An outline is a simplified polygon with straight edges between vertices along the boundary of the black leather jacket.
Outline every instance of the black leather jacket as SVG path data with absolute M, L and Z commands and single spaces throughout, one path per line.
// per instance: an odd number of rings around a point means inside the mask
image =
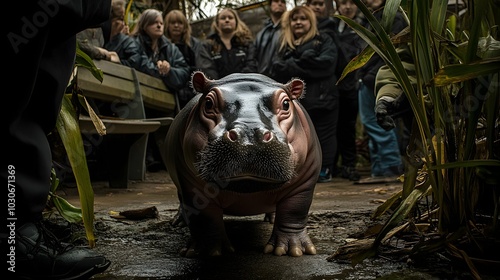
M 255 57 L 257 65 L 257 72 L 265 75 L 270 77 L 271 73 L 272 62 L 276 56 L 279 43 L 279 39 L 281 31 L 281 25 L 279 21 L 276 25 L 269 19 L 264 26 L 257 34 L 254 41 L 255 51 Z
M 272 66 L 272 78 L 282 83 L 286 83 L 293 78 L 299 78 L 305 81 L 306 87 L 306 93 L 301 101 L 306 110 L 321 109 L 333 109 L 338 99 L 338 91 L 335 85 L 337 78 L 335 74 L 335 70 L 337 58 L 337 48 L 330 36 L 326 34 L 320 34 L 311 40 L 300 45 L 294 50 L 287 48 L 283 51 L 280 51 Z
M 151 39 L 146 35 L 139 34 L 135 38 L 139 45 L 148 57 L 142 61 L 140 71 L 153 76 L 160 78 L 171 91 L 175 92 L 184 87 L 189 78 L 190 70 L 180 50 L 164 36 L 159 39 L 158 46 L 158 55 L 155 56 L 151 47 Z M 160 75 L 156 63 L 160 60 L 165 60 L 169 62 L 171 66 L 171 69 L 167 76 Z

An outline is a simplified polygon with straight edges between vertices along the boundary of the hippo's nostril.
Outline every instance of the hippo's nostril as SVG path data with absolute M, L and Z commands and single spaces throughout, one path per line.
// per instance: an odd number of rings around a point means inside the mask
M 269 131 L 265 131 L 263 134 L 262 141 L 264 142 L 268 142 L 272 140 L 273 136 L 273 134 Z
M 238 140 L 238 133 L 234 130 L 232 129 L 227 132 L 227 137 L 230 141 L 234 142 Z

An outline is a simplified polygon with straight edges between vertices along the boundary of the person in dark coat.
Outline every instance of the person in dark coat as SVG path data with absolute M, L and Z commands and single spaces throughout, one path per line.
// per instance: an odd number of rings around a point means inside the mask
M 164 34 L 164 25 L 162 13 L 155 9 L 147 9 L 141 13 L 138 20 L 135 32 L 132 33 L 140 47 L 147 57 L 147 61 L 142 61 L 141 71 L 152 76 L 162 79 L 165 84 L 170 91 L 175 92 L 183 88 L 190 77 L 189 67 L 184 57 L 175 44 L 171 43 Z
M 177 46 L 168 40 L 164 33 L 163 17 L 162 12 L 155 9 L 147 9 L 140 14 L 133 36 L 147 57 L 141 61 L 140 71 L 150 75 L 161 79 L 172 93 L 177 95 L 178 91 L 184 88 L 190 77 L 190 68 Z M 148 138 L 148 145 L 146 153 L 146 167 L 149 172 L 156 172 L 165 168 L 160 151 L 158 139 L 163 138 L 163 134 L 159 133 L 151 133 Z M 146 117 L 153 118 L 164 117 L 163 113 L 159 111 L 145 108 Z
M 377 93 L 375 91 L 375 81 L 379 69 L 386 63 L 376 52 L 365 65 L 359 69 L 360 84 L 360 88 L 358 93 L 360 118 L 365 130 L 369 137 L 369 145 L 371 169 L 371 176 L 360 180 L 359 183 L 370 183 L 389 180 L 394 181 L 403 173 L 403 165 L 399 147 L 398 137 L 394 129 L 387 131 L 380 127 L 377 121 L 375 113 L 375 101 Z M 403 30 L 407 25 L 402 15 L 398 12 L 395 17 L 390 33 L 396 34 Z M 375 0 L 377 1 L 370 1 L 372 10 L 374 11 L 374 15 L 379 21 L 382 17 L 385 1 Z
M 5 21 L 2 29 L 4 52 L 3 64 L 8 70 L 4 75 L 6 83 L 16 89 L 12 93 L 4 95 L 3 103 L 8 108 L 2 118 L 6 125 L 6 133 L 3 137 L 4 143 L 2 156 L 3 166 L 0 174 L 7 187 L 3 199 L 5 203 L 2 216 L 3 225 L 0 231 L 1 252 L 6 266 L 7 279 L 86 279 L 107 269 L 111 263 L 105 257 L 88 248 L 77 247 L 61 242 L 44 226 L 42 213 L 46 205 L 51 185 L 52 154 L 47 136 L 53 130 L 61 108 L 62 99 L 74 67 L 76 48 L 76 34 L 84 29 L 96 26 L 110 17 L 110 0 L 89 0 L 55 1 L 10 1 L 3 3 L 3 7 L 9 14 L 9 20 Z
M 190 68 L 190 76 L 194 71 L 199 70 L 203 71 L 207 77 L 213 79 L 218 76 L 215 62 L 211 59 L 210 55 L 200 40 L 191 35 L 192 29 L 185 15 L 179 10 L 172 10 L 167 13 L 164 20 L 165 26 L 165 36 L 179 48 Z M 194 91 L 191 87 L 189 80 L 183 88 L 177 92 L 178 108 L 182 109 L 193 96 L 194 98 Z
M 124 0 L 113 0 L 112 7 L 112 18 L 104 25 L 109 25 L 110 32 L 108 41 L 107 39 L 102 47 L 111 52 L 115 52 L 119 59 L 118 63 L 130 67 L 140 70 L 142 60 L 145 59 L 145 54 L 141 52 L 141 48 L 133 38 L 128 35 L 128 26 L 126 26 L 124 21 L 125 11 L 125 4 Z
M 332 176 L 340 175 L 342 177 L 354 181 L 360 180 L 360 176 L 355 167 L 356 161 L 356 123 L 358 112 L 357 86 L 349 91 L 345 91 L 346 86 L 358 84 L 355 74 L 350 74 L 345 78 L 334 86 L 338 88 L 339 94 L 338 119 L 332 121 L 337 124 L 336 138 L 337 152 L 335 156 Z M 329 16 L 330 12 L 328 10 L 324 0 L 308 0 L 306 3 L 314 12 L 317 18 L 319 32 L 331 36 L 337 48 L 337 52 L 338 56 L 335 76 L 340 77 L 344 68 L 350 59 L 356 55 L 352 55 L 355 51 L 359 53 L 361 49 L 356 49 L 357 44 L 349 45 L 357 42 L 347 41 L 345 37 L 341 37 L 338 28 L 338 18 L 333 18 Z M 337 166 L 340 160 L 340 167 Z
M 335 73 L 337 58 L 337 47 L 330 35 L 318 33 L 316 17 L 313 11 L 308 6 L 297 6 L 285 13 L 282 18 L 282 32 L 278 55 L 272 65 L 271 77 L 280 82 L 285 83 L 292 78 L 299 78 L 305 81 L 306 91 L 304 98 L 299 101 L 304 106 L 311 118 L 319 138 L 322 150 L 322 168 L 318 182 L 327 182 L 331 180 L 331 173 L 334 163 L 334 157 L 336 153 L 336 122 L 338 115 L 338 92 L 335 86 L 337 79 Z
M 219 79 L 233 73 L 257 72 L 257 65 L 255 59 L 255 47 L 253 44 L 253 37 L 251 31 L 247 26 L 240 18 L 234 9 L 224 8 L 215 16 L 211 26 L 212 34 L 208 35 L 206 40 L 205 45 L 216 65 Z
M 341 177 L 354 181 L 359 181 L 360 175 L 356 169 L 357 154 L 356 141 L 356 127 L 359 110 L 358 98 L 359 80 L 358 71 L 353 71 L 347 75 L 338 83 L 340 108 L 339 112 L 338 133 L 338 152 L 335 161 L 339 163 L 338 173 Z M 352 59 L 362 51 L 366 44 L 357 34 L 354 30 L 347 25 L 344 21 L 336 17 L 334 18 L 336 29 L 339 39 L 339 59 L 337 67 L 337 75 L 340 77 L 344 69 Z M 360 24 L 365 25 L 365 18 L 358 10 L 357 6 L 350 0 L 337 0 L 336 3 L 338 13 L 351 19 Z
M 257 34 L 254 41 L 255 49 L 255 58 L 257 65 L 257 72 L 270 77 L 271 66 L 272 68 L 272 62 L 277 54 L 281 31 L 281 18 L 283 13 L 287 11 L 286 2 L 285 0 L 268 0 L 270 17 L 266 22 L 264 26 Z

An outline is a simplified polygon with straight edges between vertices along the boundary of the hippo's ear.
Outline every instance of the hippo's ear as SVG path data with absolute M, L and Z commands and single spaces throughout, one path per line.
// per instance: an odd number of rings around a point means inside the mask
M 208 92 L 209 88 L 208 84 L 209 81 L 202 71 L 196 71 L 192 74 L 191 83 L 192 87 L 195 91 L 200 93 L 205 94 Z
M 290 94 L 293 98 L 294 99 L 299 99 L 302 95 L 304 91 L 305 85 L 303 81 L 299 79 L 293 79 L 289 81 L 285 86 Z

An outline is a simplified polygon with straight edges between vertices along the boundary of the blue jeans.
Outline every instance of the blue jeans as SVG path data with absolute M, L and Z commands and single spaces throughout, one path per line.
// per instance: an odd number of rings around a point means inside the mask
M 375 94 L 372 89 L 361 83 L 359 91 L 359 108 L 360 118 L 365 130 L 369 137 L 369 148 L 371 164 L 371 176 L 384 176 L 401 175 L 395 173 L 394 170 L 402 167 L 402 162 L 399 150 L 398 139 L 395 130 L 386 131 L 377 124 L 375 113 Z

